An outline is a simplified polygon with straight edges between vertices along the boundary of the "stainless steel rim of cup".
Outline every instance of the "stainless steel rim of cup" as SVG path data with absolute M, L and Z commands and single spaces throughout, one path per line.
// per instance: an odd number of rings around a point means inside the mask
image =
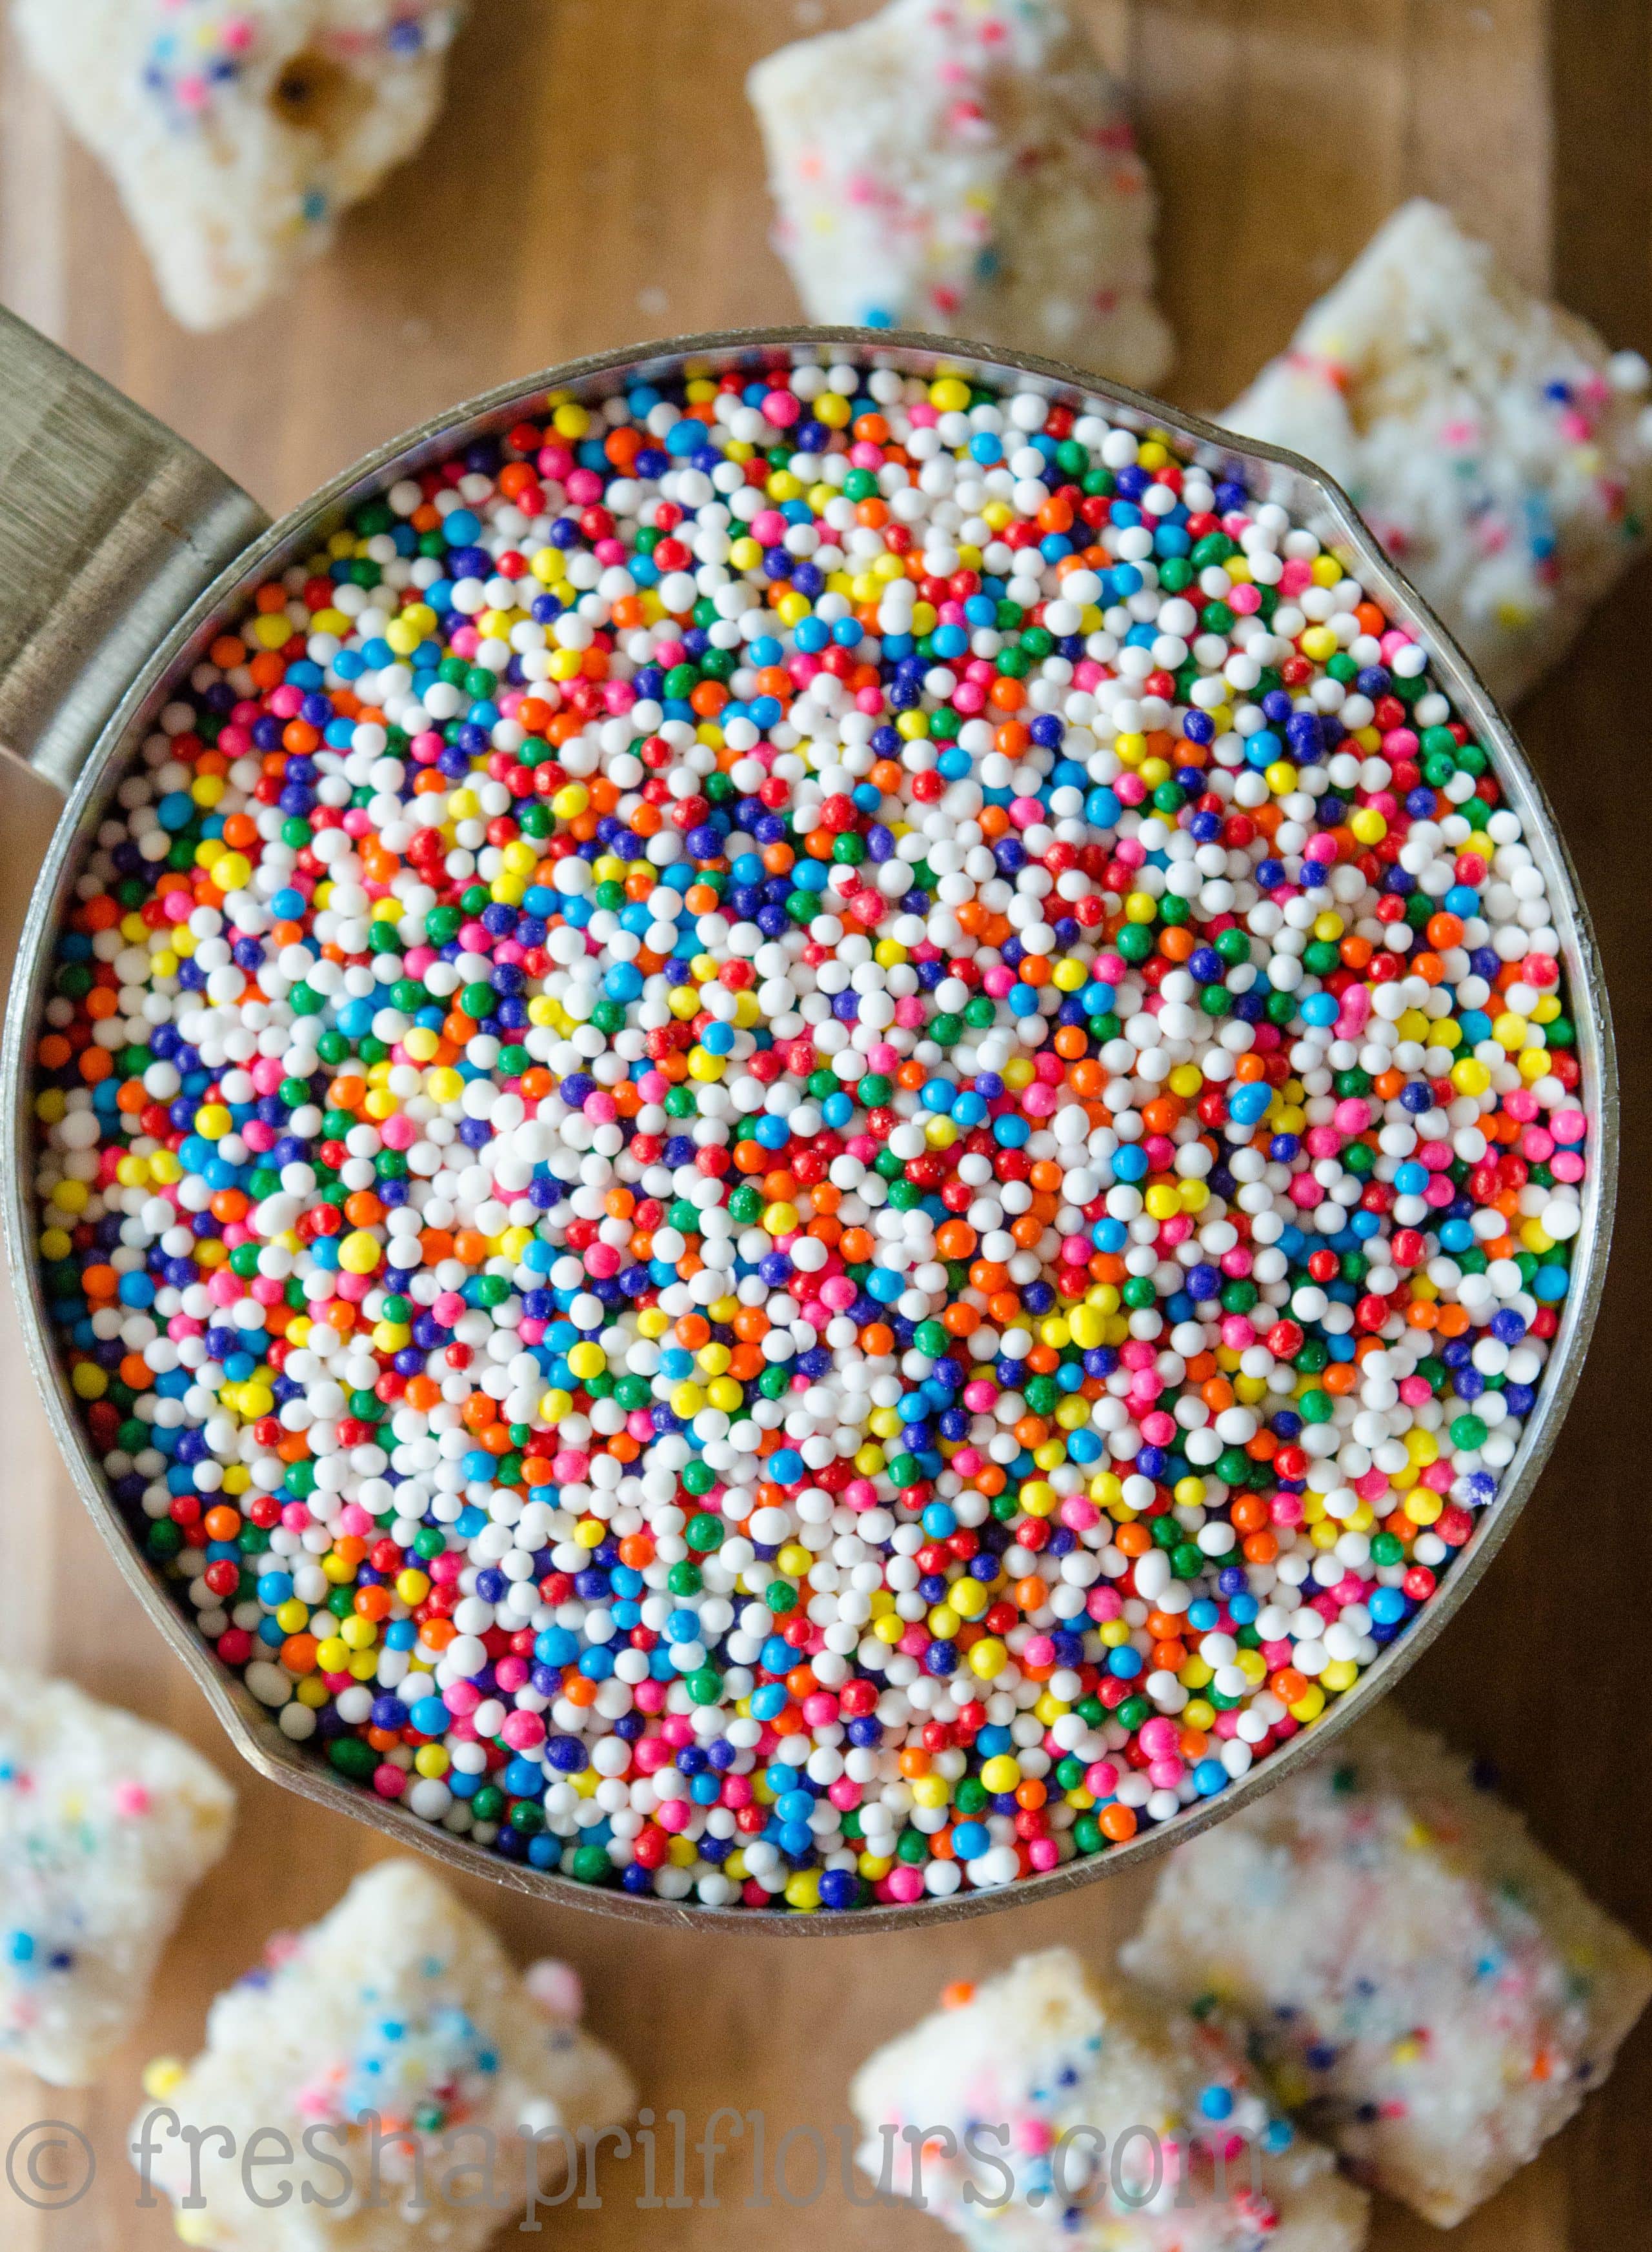
M 1450 636 L 1376 544 L 1343 492 L 1315 466 L 1084 372 L 1043 359 L 939 337 L 802 327 L 695 335 L 580 359 L 489 391 L 376 449 L 263 534 L 201 597 L 156 650 L 102 734 L 63 815 L 31 899 L 8 1011 L 2 1072 L 13 1142 L 3 1191 L 6 1240 L 29 1357 L 75 1484 L 128 1581 L 177 1656 L 190 1667 L 238 1750 L 263 1776 L 367 1823 L 395 1842 L 537 1898 L 648 1922 L 798 1936 L 900 1929 L 1042 1901 L 1152 1858 L 1259 1797 L 1336 1739 L 1417 1660 L 1479 1581 L 1537 1484 L 1578 1381 L 1603 1289 L 1619 1164 L 1619 1090 L 1609 1007 L 1593 936 L 1570 857 L 1544 792 L 1510 729 Z M 688 363 L 709 372 L 846 360 L 928 378 L 953 371 L 989 385 L 1028 387 L 1074 407 L 1092 400 L 1129 429 L 1170 431 L 1207 464 L 1244 463 L 1261 497 L 1279 501 L 1322 537 L 1382 604 L 1418 629 L 1442 687 L 1496 758 L 1496 770 L 1548 886 L 1573 1003 L 1592 1157 L 1565 1316 L 1535 1413 L 1467 1553 L 1408 1630 L 1322 1719 L 1216 1797 L 1129 1842 L 999 1889 L 839 1914 L 768 1913 L 642 1899 L 513 1863 L 341 1779 L 281 1733 L 272 1715 L 217 1660 L 156 1579 L 108 1488 L 52 1339 L 34 1241 L 30 1053 L 49 977 L 52 941 L 71 882 L 104 805 L 178 669 L 198 660 L 217 626 L 262 578 L 307 554 L 397 466 L 410 474 L 448 457 L 465 439 L 501 431 L 555 391 L 589 402 L 628 379 L 669 379 Z

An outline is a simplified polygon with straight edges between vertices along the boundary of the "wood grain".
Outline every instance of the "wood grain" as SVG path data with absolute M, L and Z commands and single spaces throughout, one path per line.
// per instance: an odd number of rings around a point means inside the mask
M 169 323 L 110 191 L 0 46 L 0 295 L 167 420 L 279 511 L 368 446 L 475 390 L 573 353 L 680 330 L 795 317 L 788 284 L 769 250 L 759 155 L 739 87 L 745 67 L 778 38 L 864 14 L 857 0 L 480 0 L 455 54 L 450 104 L 424 156 L 345 225 L 337 252 L 279 305 L 219 338 L 192 338 Z M 1135 80 L 1145 144 L 1163 194 L 1163 297 L 1182 343 L 1172 395 L 1205 407 L 1231 398 L 1398 199 L 1420 191 L 1447 199 L 1534 285 L 1549 283 L 1622 343 L 1652 347 L 1652 28 L 1645 0 L 1090 0 L 1098 44 Z M 1634 1310 L 1652 1279 L 1652 1202 L 1635 1191 L 1652 1113 L 1652 900 L 1634 792 L 1644 796 L 1644 650 L 1652 642 L 1652 573 L 1642 569 L 1599 615 L 1577 656 L 1523 711 L 1523 733 L 1561 812 L 1598 924 L 1616 1007 L 1630 1144 L 1608 1298 L 1585 1383 L 1541 1491 L 1464 1615 L 1406 1685 L 1406 1705 L 1495 1758 L 1544 1838 L 1635 1929 L 1652 1936 L 1648 1797 L 1633 1737 L 1642 1732 L 1638 1588 L 1652 1553 L 1628 1414 L 1648 1394 Z M 1105 1950 L 1140 1908 L 1139 1880 L 1115 1880 L 1069 1900 L 937 1932 L 803 1949 L 679 1934 L 654 1942 L 593 1917 L 554 1917 L 479 1882 L 469 1889 L 521 1952 L 561 1951 L 587 1975 L 595 2024 L 635 2066 L 656 2114 L 682 2107 L 694 2135 L 717 2104 L 765 2111 L 770 2150 L 789 2126 L 815 2126 L 834 2156 L 819 2202 L 745 2214 L 749 2146 L 723 2162 L 720 2210 L 637 2211 L 638 2165 L 606 2166 L 600 2210 L 563 2209 L 559 2240 L 585 2252 L 636 2246 L 705 2252 L 754 2227 L 777 2251 L 918 2252 L 943 2240 L 921 2215 L 862 2211 L 843 2195 L 831 2138 L 858 2057 L 928 2005 L 940 1984 L 1057 1939 Z M 317 1915 L 375 1850 L 364 1831 L 245 1776 L 237 1846 L 191 1905 L 138 2043 L 87 2096 L 0 2086 L 0 2143 L 42 2115 L 81 2126 L 99 2155 L 99 2186 L 66 2213 L 35 2214 L 0 2189 L 0 2242 L 16 2252 L 156 2252 L 172 2238 L 161 2212 L 137 2213 L 121 2150 L 143 2056 L 197 2045 L 205 2004 L 277 1928 Z M 58 1470 L 6 1304 L 0 1308 L 5 1646 L 179 1728 L 229 1762 L 188 1677 L 164 1658 Z M 1646 2242 L 1652 2032 L 1641 2028 L 1608 2088 L 1547 2153 L 1459 2233 L 1464 2252 L 1544 2252 Z M 54 809 L 38 784 L 0 775 L 0 944 L 7 958 Z M 1425 2225 L 1386 2209 L 1374 2237 L 1381 2252 L 1434 2242 Z M 800 2144 L 790 2180 L 801 2195 L 810 2169 Z M 1586 1585 L 1577 1554 L 1612 1560 Z

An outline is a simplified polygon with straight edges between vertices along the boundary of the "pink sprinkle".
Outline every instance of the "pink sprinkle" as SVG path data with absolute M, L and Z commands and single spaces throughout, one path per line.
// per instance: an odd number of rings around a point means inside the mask
M 583 2012 L 583 1987 L 579 1973 L 571 1966 L 556 1959 L 544 1958 L 531 1964 L 524 1975 L 524 1985 L 536 2005 L 550 2018 L 569 2023 L 577 2023 Z

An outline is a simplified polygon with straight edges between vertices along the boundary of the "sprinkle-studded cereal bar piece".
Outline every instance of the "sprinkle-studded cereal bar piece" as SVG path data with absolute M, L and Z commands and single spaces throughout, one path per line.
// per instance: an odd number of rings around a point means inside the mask
M 1602 2078 L 1652 1991 L 1652 1958 L 1533 1843 L 1518 1815 L 1475 1783 L 1468 1762 L 1399 1717 L 1391 1706 L 1286 1786 L 1177 1851 L 1166 1863 L 1143 1929 L 1122 1952 L 1125 1964 L 1169 1998 L 1241 2019 L 1281 2101 L 1340 2149 L 1362 2176 L 1443 2228 L 1454 2225 L 1532 2157 Z
M 1308 455 L 1343 483 L 1385 546 L 1461 643 L 1496 696 L 1512 702 L 1565 651 L 1589 612 L 1641 549 L 1652 490 L 1652 420 L 1647 410 L 1649 368 L 1637 353 L 1614 353 L 1586 323 L 1531 295 L 1438 205 L 1415 199 L 1393 214 L 1345 275 L 1307 315 L 1291 343 L 1221 419 L 1237 431 Z
M 1115 86 L 1058 0 L 897 0 L 858 26 L 791 45 L 760 62 L 747 84 L 764 136 L 778 219 L 776 242 L 812 320 L 939 330 L 1045 351 L 1138 386 L 1156 382 L 1170 358 L 1170 334 L 1151 300 L 1154 198 Z
M 253 309 L 330 241 L 337 215 L 367 195 L 420 144 L 441 104 L 444 56 L 461 10 L 451 0 L 13 0 L 23 45 L 83 140 L 110 170 L 148 251 L 170 309 L 188 327 L 215 329 Z
M 548 2187 L 576 2155 L 579 2130 L 616 2123 L 630 2111 L 635 2094 L 623 2066 L 580 2027 L 580 1983 L 566 1965 L 545 1961 L 519 1974 L 488 1928 L 421 1864 L 402 1859 L 368 1870 L 317 1925 L 270 1942 L 264 1964 L 217 1998 L 209 2013 L 205 2049 L 187 2066 L 157 2061 L 144 2078 L 149 2101 L 130 2137 L 136 2162 L 176 2205 L 189 2242 L 235 2252 L 477 2252 L 528 2198 L 530 2151 L 539 2186 Z M 191 2188 L 190 2129 L 200 2127 L 202 2207 L 183 2203 Z M 259 2129 L 266 2130 L 250 2173 L 244 2157 Z
M 234 1796 L 209 1762 L 173 1735 L 87 1696 L 70 1684 L 0 1671 L 0 2054 L 64 2087 L 87 2084 L 137 2024 L 157 1961 L 193 1887 L 220 1856 L 229 1838 Z
M 850 2099 L 864 2133 L 859 2163 L 886 2188 L 922 2201 L 970 2246 L 1014 2252 L 1246 2252 L 1265 2241 L 1272 2252 L 1356 2252 L 1366 2241 L 1367 2200 L 1324 2151 L 1274 2111 L 1222 2033 L 1119 1981 L 1099 1979 L 1068 1950 L 1029 1956 L 983 1986 L 948 1988 L 941 2010 L 877 2053 L 857 2074 Z

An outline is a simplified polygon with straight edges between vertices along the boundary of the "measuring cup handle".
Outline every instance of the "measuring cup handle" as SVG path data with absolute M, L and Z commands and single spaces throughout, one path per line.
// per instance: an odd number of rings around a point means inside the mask
M 142 663 L 193 601 L 268 523 L 263 510 L 203 455 L 26 324 L 0 308 L 0 745 L 67 791 Z

